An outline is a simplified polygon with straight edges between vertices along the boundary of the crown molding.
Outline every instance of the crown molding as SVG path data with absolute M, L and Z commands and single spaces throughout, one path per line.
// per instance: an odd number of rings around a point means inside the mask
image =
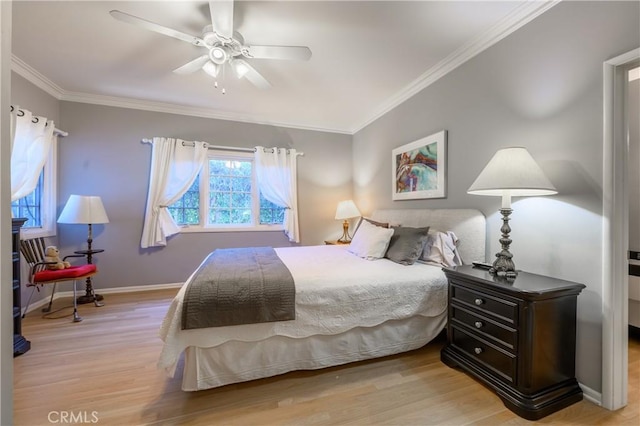
M 214 119 L 280 127 L 324 132 L 350 134 L 349 130 L 328 128 L 307 125 L 303 125 L 298 123 L 276 122 L 251 116 L 223 112 L 211 109 L 159 102 L 129 98 L 100 95 L 77 92 L 64 92 L 59 99 L 65 101 L 92 104 L 148 111 Z
M 11 69 L 18 74 L 39 88 L 43 90 L 53 97 L 59 100 L 61 99 L 65 91 L 49 79 L 16 56 L 15 54 L 12 54 L 11 61 Z
M 355 125 L 351 129 L 322 127 L 286 122 L 275 122 L 260 118 L 239 114 L 227 113 L 210 109 L 136 99 L 67 91 L 60 87 L 16 56 L 12 54 L 11 69 L 58 100 L 141 110 L 223 120 L 307 130 L 353 135 L 371 123 L 475 56 L 504 38 L 559 3 L 562 0 L 526 0 L 482 35 L 463 45 L 384 102 L 370 117 Z
M 356 133 L 416 94 L 432 84 L 456 68 L 528 23 L 560 2 L 562 0 L 528 0 L 520 5 L 478 37 L 466 43 L 428 70 L 415 80 L 407 85 L 394 95 L 386 100 L 371 116 L 352 128 L 350 134 Z
M 100 95 L 87 93 L 66 91 L 20 59 L 16 55 L 12 55 L 11 67 L 13 71 L 58 100 L 140 110 L 222 120 L 281 127 L 352 135 L 350 131 L 346 129 L 321 127 L 296 123 L 278 122 L 271 121 L 257 117 L 228 113 L 205 108 L 193 107 L 175 104 L 150 101 L 131 98 Z

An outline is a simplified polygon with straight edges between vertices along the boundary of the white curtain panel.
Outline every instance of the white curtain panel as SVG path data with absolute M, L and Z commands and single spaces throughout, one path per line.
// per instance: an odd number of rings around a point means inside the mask
M 11 201 L 22 198 L 31 193 L 35 189 L 54 140 L 54 132 L 55 126 L 53 121 L 48 120 L 44 117 L 36 117 L 29 111 L 15 107 L 11 113 L 11 184 Z
M 147 202 L 141 244 L 142 248 L 157 246 L 166 246 L 166 238 L 179 232 L 179 228 L 173 219 L 167 208 L 181 198 L 194 182 L 206 161 L 208 145 L 204 142 L 193 142 L 194 146 L 189 143 L 185 147 L 182 140 L 172 138 L 154 137 L 152 141 L 152 155 Z
M 295 148 L 289 150 L 276 148 L 268 149 L 258 146 L 255 153 L 256 174 L 259 188 L 265 198 L 275 204 L 286 208 L 283 225 L 285 233 L 292 242 L 300 243 L 298 217 L 297 194 L 297 156 Z

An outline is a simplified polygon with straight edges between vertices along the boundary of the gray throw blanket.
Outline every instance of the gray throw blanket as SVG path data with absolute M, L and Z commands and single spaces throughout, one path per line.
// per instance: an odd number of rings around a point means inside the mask
M 290 320 L 295 319 L 295 290 L 294 281 L 289 270 L 280 259 L 273 248 L 267 247 L 258 248 L 218 249 L 211 253 L 196 272 L 185 293 L 182 315 L 182 329 L 191 329 Z

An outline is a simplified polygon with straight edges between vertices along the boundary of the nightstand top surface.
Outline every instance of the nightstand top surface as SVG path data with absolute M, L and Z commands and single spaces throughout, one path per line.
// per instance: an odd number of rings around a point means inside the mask
M 470 278 L 477 282 L 481 282 L 485 284 L 489 287 L 497 288 L 512 292 L 531 294 L 543 294 L 568 291 L 574 291 L 578 294 L 585 286 L 584 284 L 521 271 L 519 271 L 517 277 L 512 280 L 501 277 L 494 276 L 487 270 L 469 265 L 464 265 L 448 268 L 443 268 L 445 274 L 453 276 L 458 276 L 462 278 Z

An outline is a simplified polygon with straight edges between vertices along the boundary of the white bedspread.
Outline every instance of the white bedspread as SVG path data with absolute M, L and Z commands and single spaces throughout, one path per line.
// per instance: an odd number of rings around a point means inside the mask
M 296 286 L 296 320 L 289 321 L 189 330 L 181 330 L 181 317 L 182 301 L 186 286 L 182 287 L 172 303 L 160 329 L 160 336 L 165 342 L 157 365 L 173 376 L 180 354 L 189 346 L 205 348 L 214 347 L 228 341 L 255 342 L 275 335 L 298 338 L 314 335 L 330 335 L 344 332 L 357 327 L 372 327 L 393 319 L 403 319 L 418 315 L 429 317 L 440 315 L 446 308 L 447 284 L 445 276 L 439 267 L 419 263 L 409 266 L 400 265 L 385 259 L 371 261 L 363 260 L 346 251 L 345 246 L 326 246 L 275 248 L 276 252 L 291 272 Z

